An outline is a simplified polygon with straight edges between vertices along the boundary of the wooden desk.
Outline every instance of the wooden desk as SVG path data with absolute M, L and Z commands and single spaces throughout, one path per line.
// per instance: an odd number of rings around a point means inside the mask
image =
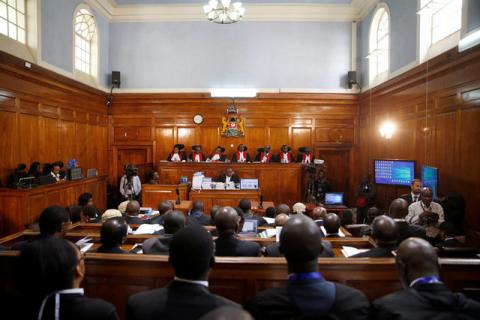
M 251 206 L 252 204 L 252 210 L 255 214 L 260 216 L 264 216 L 266 212 L 266 209 L 270 207 L 275 207 L 274 202 L 270 201 L 263 201 L 263 203 L 262 208 L 258 208 L 259 202 L 257 201 L 252 201 Z
M 30 224 L 38 220 L 41 212 L 47 207 L 53 205 L 60 205 L 64 207 L 77 204 L 78 198 L 80 194 L 87 192 L 92 194 L 95 202 L 95 206 L 102 212 L 106 210 L 106 175 L 74 181 L 59 182 L 54 184 L 45 185 L 30 189 L 0 189 L 0 216 L 3 221 L 0 225 L 0 234 L 5 235 L 14 233 L 23 230 L 26 224 Z
M 159 203 L 166 200 L 171 200 L 177 198 L 176 194 L 176 190 L 178 187 L 180 200 L 188 200 L 188 185 L 182 184 L 174 185 L 176 184 L 143 184 L 142 187 L 142 207 L 150 207 L 156 209 Z
M 182 200 L 180 204 L 175 204 L 176 201 L 174 200 L 169 200 L 169 201 L 174 203 L 174 207 L 176 211 L 177 210 L 181 211 L 185 214 L 187 215 L 192 206 L 192 201 L 186 200 Z
M 259 163 L 249 163 L 245 164 L 231 163 L 188 163 L 156 162 L 156 169 L 160 176 L 160 182 L 168 184 L 177 184 L 181 176 L 187 176 L 190 182 L 194 173 L 200 171 L 204 172 L 205 176 L 211 177 L 215 179 L 230 166 L 240 178 L 258 178 L 263 197 L 277 204 L 285 203 L 290 206 L 303 199 L 304 179 L 304 167 L 299 163 L 286 164 L 276 163 L 263 164 Z
M 206 215 L 210 215 L 210 211 L 213 205 L 225 206 L 229 206 L 233 207 L 238 206 L 239 202 L 243 198 L 258 202 L 260 198 L 260 190 L 205 190 L 195 191 L 191 190 L 189 194 L 189 198 L 192 202 L 198 200 L 203 201 L 204 205 L 204 212 Z

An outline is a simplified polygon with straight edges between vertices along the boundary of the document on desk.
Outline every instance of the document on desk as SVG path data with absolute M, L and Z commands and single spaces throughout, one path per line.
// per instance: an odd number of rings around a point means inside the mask
M 368 249 L 358 249 L 354 247 L 348 246 L 343 246 L 341 250 L 342 254 L 346 257 L 348 257 L 361 253 L 368 251 L 370 250 Z
M 158 224 L 142 224 L 132 233 L 136 235 L 145 234 L 153 234 L 163 229 L 163 226 L 161 226 Z
M 276 229 L 270 228 L 271 229 L 266 229 L 260 233 L 259 232 L 259 237 L 262 238 L 268 238 L 276 236 Z

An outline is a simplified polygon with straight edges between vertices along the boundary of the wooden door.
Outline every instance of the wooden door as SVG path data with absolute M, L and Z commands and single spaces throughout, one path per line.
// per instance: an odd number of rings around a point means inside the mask
M 325 160 L 326 171 L 327 177 L 331 184 L 332 192 L 345 192 L 344 202 L 348 204 L 349 188 L 349 181 L 350 177 L 349 166 L 349 150 L 329 150 L 327 151 L 320 151 L 320 155 L 319 158 Z
M 132 149 L 128 148 L 124 149 L 118 148 L 117 175 L 119 177 L 123 176 L 124 172 L 124 168 L 126 164 L 142 164 L 148 162 L 148 154 L 147 149 Z

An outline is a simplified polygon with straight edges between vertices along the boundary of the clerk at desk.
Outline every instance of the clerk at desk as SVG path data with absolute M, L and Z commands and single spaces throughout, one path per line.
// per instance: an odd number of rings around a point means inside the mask
M 235 184 L 239 184 L 240 182 L 240 177 L 237 175 L 235 173 L 232 168 L 227 168 L 225 172 L 220 175 L 217 180 L 218 182 L 222 182 L 226 184 L 227 184 L 230 182 L 234 182 Z

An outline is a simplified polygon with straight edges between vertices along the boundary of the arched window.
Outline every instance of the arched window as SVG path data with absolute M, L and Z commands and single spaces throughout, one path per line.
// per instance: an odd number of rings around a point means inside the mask
M 420 7 L 418 13 L 420 17 L 420 33 L 419 42 L 420 60 L 423 61 L 457 45 L 460 38 L 460 31 L 462 24 L 462 12 L 463 0 L 420 0 Z
M 76 11 L 74 19 L 74 63 L 75 69 L 89 75 L 96 77 L 96 53 L 97 49 L 96 25 L 94 15 L 87 9 L 81 8 Z
M 380 4 L 373 17 L 370 29 L 369 46 L 369 77 L 370 83 L 378 82 L 386 78 L 388 74 L 389 66 L 390 35 L 390 20 L 388 8 L 385 4 Z
M 7 36 L 24 44 L 26 43 L 26 15 L 25 0 L 0 0 L 0 34 Z

